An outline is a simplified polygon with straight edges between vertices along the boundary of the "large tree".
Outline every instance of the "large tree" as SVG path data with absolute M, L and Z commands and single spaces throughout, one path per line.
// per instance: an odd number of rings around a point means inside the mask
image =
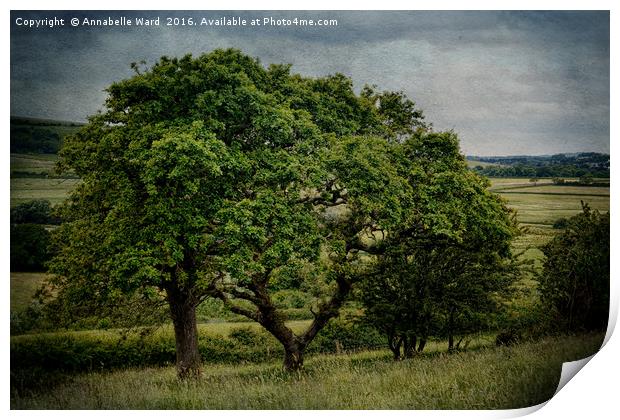
M 50 265 L 60 298 L 72 301 L 114 301 L 118 296 L 137 294 L 167 299 L 175 331 L 178 376 L 194 376 L 201 372 L 195 310 L 200 301 L 212 295 L 224 300 L 232 310 L 259 322 L 285 346 L 285 367 L 295 369 L 302 365 L 304 348 L 337 312 L 349 292 L 361 250 L 374 243 L 363 239 L 371 232 L 397 222 L 402 215 L 401 197 L 408 190 L 394 169 L 390 153 L 395 141 L 423 126 L 422 115 L 403 94 L 364 89 L 361 95 L 354 94 L 351 80 L 341 74 L 313 79 L 291 74 L 289 65 L 273 65 L 265 69 L 258 61 L 235 50 L 217 50 L 199 57 L 163 58 L 147 70 L 135 65 L 136 76 L 110 85 L 105 110 L 95 116 L 75 135 L 66 139 L 60 154 L 60 169 L 72 168 L 82 181 L 62 209 L 63 224 L 54 234 L 56 257 Z M 277 271 L 309 263 L 323 271 L 331 292 L 314 307 L 315 319 L 304 334 L 294 335 L 270 299 L 270 283 Z

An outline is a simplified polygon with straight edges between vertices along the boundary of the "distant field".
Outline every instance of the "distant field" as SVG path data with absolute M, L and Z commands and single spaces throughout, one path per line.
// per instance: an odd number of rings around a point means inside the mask
M 11 206 L 32 200 L 39 199 L 45 199 L 50 201 L 54 205 L 61 203 L 67 197 L 69 193 L 80 181 L 77 179 L 58 179 L 36 178 L 11 178 Z
M 54 166 L 58 159 L 57 154 L 27 154 L 11 153 L 11 158 L 10 162 L 11 170 L 11 175 L 14 172 L 22 172 L 39 173 L 44 172 L 50 174 L 53 172 Z
M 500 194 L 508 200 L 508 205 L 518 211 L 518 219 L 521 223 L 528 224 L 540 224 L 551 225 L 558 219 L 564 217 L 570 217 L 582 211 L 581 201 L 587 202 L 591 208 L 601 211 L 609 211 L 609 196 L 591 196 L 569 195 L 526 194 L 518 194 L 507 192 L 503 192 Z
M 581 186 L 569 186 L 550 184 L 543 184 L 545 185 L 538 184 L 538 186 L 533 186 L 518 188 L 513 188 L 504 192 L 509 193 L 526 193 L 530 194 L 534 193 L 539 194 L 558 194 L 571 195 L 590 196 L 594 195 L 603 196 L 610 196 L 610 187 L 601 187 L 593 186 L 589 187 Z
M 549 179 L 541 179 L 535 185 L 525 178 L 492 178 L 491 190 L 503 196 L 508 202 L 509 206 L 517 210 L 518 214 L 518 219 L 522 224 L 551 225 L 559 218 L 573 216 L 581 211 L 581 201 L 587 202 L 591 208 L 601 211 L 609 211 L 610 187 L 596 187 L 553 184 Z M 578 181 L 571 179 L 566 179 L 566 181 Z M 609 181 L 600 179 L 600 182 Z M 549 234 L 553 234 L 552 230 Z

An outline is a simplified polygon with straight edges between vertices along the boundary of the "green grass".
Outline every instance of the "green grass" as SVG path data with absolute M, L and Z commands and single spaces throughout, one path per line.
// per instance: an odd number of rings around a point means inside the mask
M 582 211 L 581 201 L 587 202 L 591 208 L 601 211 L 609 211 L 609 196 L 556 195 L 540 194 L 512 194 L 508 192 L 502 192 L 501 195 L 508 200 L 509 207 L 516 209 L 518 213 L 517 217 L 520 222 L 524 224 L 538 224 L 551 225 L 558 219 L 562 217 L 570 217 Z
M 94 330 L 67 331 L 61 332 L 48 332 L 32 334 L 24 334 L 11 337 L 11 343 L 19 343 L 39 338 L 48 339 L 90 340 L 95 341 L 117 341 L 123 332 L 121 329 L 111 329 L 105 330 L 98 329 Z M 198 325 L 198 329 L 200 337 L 227 337 L 232 330 L 243 328 L 250 328 L 256 331 L 264 331 L 258 323 L 251 321 L 243 322 L 215 322 L 203 323 Z M 172 324 L 168 324 L 157 328 L 151 337 L 154 339 L 170 339 L 174 337 L 174 333 Z M 290 321 L 286 323 L 294 332 L 299 333 L 303 331 L 309 324 L 311 320 L 304 320 L 300 321 Z
M 454 354 L 431 352 L 409 361 L 393 362 L 386 351 L 370 351 L 347 355 L 320 355 L 308 358 L 302 373 L 285 373 L 279 362 L 242 365 L 219 364 L 205 365 L 202 379 L 195 381 L 178 382 L 173 367 L 119 370 L 113 372 L 80 374 L 55 386 L 19 394 L 11 389 L 11 409 L 511 409 L 539 404 L 551 398 L 557 386 L 563 362 L 580 359 L 592 354 L 600 348 L 603 335 L 589 335 L 580 337 L 549 338 L 512 347 L 486 347 Z
M 11 206 L 37 199 L 45 199 L 50 201 L 52 205 L 58 204 L 65 200 L 70 192 L 80 181 L 77 179 L 58 179 L 36 178 L 13 178 L 11 181 Z

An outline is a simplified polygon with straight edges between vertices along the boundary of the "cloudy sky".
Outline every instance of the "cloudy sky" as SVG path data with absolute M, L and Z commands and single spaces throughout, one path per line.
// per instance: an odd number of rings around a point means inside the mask
M 309 77 L 339 72 L 351 77 L 358 91 L 364 84 L 375 84 L 382 90 L 402 90 L 417 103 L 436 130 L 453 129 L 460 135 L 463 153 L 482 155 L 539 154 L 587 151 L 609 152 L 609 14 L 605 12 L 429 12 L 228 12 L 224 11 L 200 12 L 12 12 L 11 17 L 11 115 L 81 121 L 103 107 L 105 89 L 111 82 L 132 76 L 130 63 L 142 60 L 152 64 L 162 55 L 179 56 L 189 53 L 196 55 L 218 48 L 234 47 L 261 59 L 261 63 L 292 63 L 293 71 Z M 276 18 L 337 19 L 337 26 L 323 27 L 262 27 L 165 26 L 166 17 L 193 17 L 195 21 L 234 16 L 250 19 L 272 16 Z M 160 17 L 160 27 L 70 27 L 70 18 L 108 18 Z M 65 26 L 30 28 L 17 24 L 18 19 L 47 19 L 64 18 Z

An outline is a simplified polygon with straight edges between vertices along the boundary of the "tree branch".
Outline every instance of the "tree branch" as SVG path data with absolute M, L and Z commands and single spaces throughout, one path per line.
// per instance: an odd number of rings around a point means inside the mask
M 312 311 L 314 319 L 308 328 L 300 337 L 301 342 L 305 345 L 311 342 L 316 335 L 327 323 L 331 319 L 338 315 L 340 309 L 344 303 L 353 284 L 348 280 L 344 274 L 339 274 L 336 280 L 337 289 L 328 301 L 320 305 L 318 312 Z

